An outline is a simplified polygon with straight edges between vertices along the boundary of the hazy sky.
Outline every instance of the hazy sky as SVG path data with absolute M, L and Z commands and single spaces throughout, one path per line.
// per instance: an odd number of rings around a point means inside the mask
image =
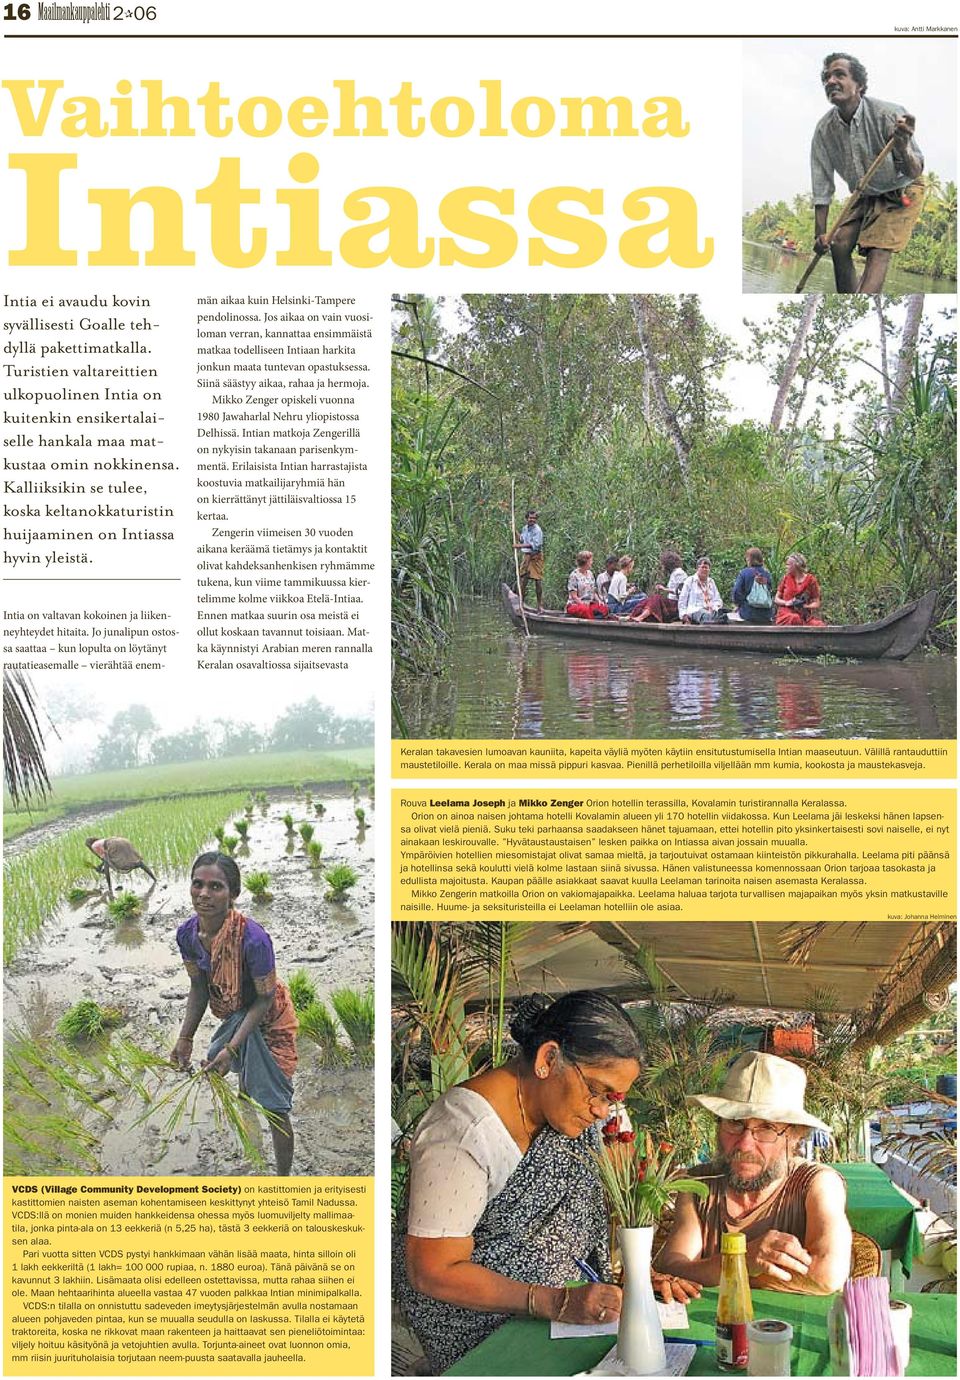
M 45 708 L 48 701 L 59 735 L 51 731 L 45 714 L 40 715 L 46 743 L 48 768 L 56 772 L 70 771 L 81 756 L 99 741 L 114 715 L 134 703 L 148 706 L 164 735 L 191 727 L 199 719 L 210 722 L 219 717 L 252 723 L 259 729 L 271 727 L 283 709 L 314 697 L 342 717 L 372 717 L 372 701 L 348 686 L 338 695 L 318 691 L 316 680 L 300 675 L 276 678 L 268 675 L 236 677 L 222 676 L 210 686 L 209 699 L 194 694 L 172 697 L 167 677 L 146 673 L 127 672 L 112 674 L 46 672 L 32 676 L 33 686 Z M 74 723 L 64 722 L 62 697 L 88 703 L 98 717 Z
M 903 106 L 917 118 L 916 136 L 928 167 L 944 180 L 956 180 L 956 39 L 839 38 L 834 39 L 784 38 L 744 40 L 743 47 L 743 210 L 750 210 L 765 201 L 790 200 L 796 193 L 810 191 L 809 150 L 815 124 L 829 108 L 818 79 L 823 59 L 829 52 L 844 51 L 855 55 L 868 70 L 868 94 Z M 847 196 L 843 182 L 837 180 L 838 199 Z

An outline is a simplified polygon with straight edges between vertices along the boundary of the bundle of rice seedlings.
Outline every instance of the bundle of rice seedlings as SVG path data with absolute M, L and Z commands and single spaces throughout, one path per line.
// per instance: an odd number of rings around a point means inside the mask
M 224 834 L 221 841 L 224 852 L 229 856 L 233 856 L 235 850 L 239 842 L 238 836 L 231 834 Z
M 347 1034 L 359 1062 L 365 1066 L 373 1063 L 374 1013 L 374 993 L 369 987 L 364 993 L 353 989 L 339 989 L 331 994 L 331 1002 L 337 1015 Z
M 307 852 L 310 866 L 317 870 L 320 866 L 323 849 L 323 845 L 318 841 L 312 840 L 307 845 Z
M 341 1063 L 343 1058 L 343 1052 L 339 1044 L 339 1031 L 335 1020 L 322 1000 L 316 998 L 308 1006 L 298 1013 L 299 1033 L 312 1041 L 319 1047 L 322 1063 Z
M 151 1097 L 148 1104 L 134 1125 L 142 1124 L 158 1112 L 166 1112 L 161 1131 L 166 1138 L 172 1137 L 185 1125 L 191 1128 L 212 1115 L 215 1129 L 220 1133 L 229 1132 L 234 1136 L 241 1151 L 254 1168 L 262 1171 L 267 1167 L 260 1147 L 254 1139 L 245 1119 L 245 1111 L 252 1110 L 263 1115 L 271 1126 L 280 1124 L 280 1120 L 248 1095 L 237 1092 L 221 1074 L 200 1070 L 185 1076 L 180 1075 L 171 1089 L 161 1097 Z
M 326 899 L 342 899 L 351 888 L 356 884 L 359 879 L 358 875 L 353 868 L 346 864 L 341 863 L 331 867 L 323 875 L 330 888 L 326 894 Z
M 358 806 L 354 808 L 354 815 L 361 830 L 365 827 L 366 819 L 366 815 L 365 811 L 362 807 Z
M 309 844 L 313 837 L 314 831 L 314 825 L 308 822 L 303 822 L 298 827 L 298 831 L 305 845 Z
M 302 1012 L 318 999 L 315 985 L 304 969 L 298 969 L 289 975 L 287 982 L 288 989 L 295 1009 L 298 1013 Z
M 118 923 L 138 917 L 142 912 L 142 903 L 136 895 L 130 892 L 126 892 L 108 901 L 107 910 L 111 918 Z
M 73 905 L 80 904 L 92 894 L 90 890 L 77 886 L 72 886 L 67 894 L 68 902 Z
M 294 820 L 292 814 L 287 813 L 281 818 L 286 828 L 287 834 L 292 834 L 294 831 Z
M 270 880 L 269 873 L 265 871 L 254 871 L 246 873 L 245 883 L 255 902 L 265 902 L 273 899 L 272 893 L 268 889 Z
M 314 803 L 314 810 L 315 814 L 318 818 L 322 819 L 326 812 L 326 806 L 321 800 Z
M 234 826 L 240 838 L 245 841 L 247 840 L 249 828 L 249 821 L 245 818 L 234 820 Z
M 64 1038 L 69 1040 L 88 1039 L 100 1034 L 103 1030 L 119 1023 L 123 1014 L 116 1008 L 101 1008 L 97 1002 L 91 999 L 82 999 L 69 1009 L 61 1018 L 57 1025 L 57 1031 Z
M 221 825 L 213 828 L 213 836 L 218 843 L 222 845 L 225 833 L 225 827 Z

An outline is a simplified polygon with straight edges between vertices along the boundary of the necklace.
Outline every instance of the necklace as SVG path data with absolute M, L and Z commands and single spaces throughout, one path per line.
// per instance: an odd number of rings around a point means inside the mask
M 517 1100 L 521 1118 L 522 1128 L 532 1142 L 533 1136 L 533 1132 L 528 1122 L 526 1114 L 522 1095 L 520 1073 L 518 1069 L 517 1076 Z

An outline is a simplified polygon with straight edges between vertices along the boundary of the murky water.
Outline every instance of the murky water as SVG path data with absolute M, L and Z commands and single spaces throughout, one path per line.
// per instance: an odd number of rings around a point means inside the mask
M 84 997 L 124 1012 L 119 1034 L 141 1046 L 164 1054 L 172 1048 L 183 1017 L 188 983 L 175 941 L 176 927 L 191 914 L 188 876 L 182 872 L 160 872 L 154 888 L 142 873 L 118 881 L 144 899 L 144 915 L 116 926 L 106 914 L 103 895 L 75 907 L 65 904 L 7 970 L 4 985 L 6 1026 L 40 1036 L 50 1033 L 67 1008 Z M 273 901 L 257 904 L 243 891 L 238 906 L 270 932 L 276 952 L 278 977 L 285 980 L 294 969 L 305 969 L 328 1006 L 330 993 L 340 987 L 364 989 L 373 983 L 373 828 L 358 832 L 351 797 L 320 794 L 328 813 L 315 823 L 314 838 L 323 844 L 323 863 L 347 862 L 360 876 L 344 902 L 328 901 L 321 871 L 311 869 L 298 835 L 290 839 L 281 818 L 289 811 L 298 822 L 306 817 L 304 803 L 282 795 L 271 798 L 265 816 L 258 810 L 250 824 L 249 842 L 235 852 L 242 873 L 268 871 Z M 292 1120 L 295 1134 L 294 1174 L 371 1174 L 373 1169 L 373 1071 L 356 1067 L 324 1067 L 312 1042 L 301 1036 Z M 100 1136 L 98 1155 L 103 1173 L 215 1175 L 264 1172 L 246 1161 L 237 1143 L 202 1116 L 166 1136 L 163 1113 L 136 1127 L 141 1108 L 130 1097 L 111 1107 L 112 1122 L 91 1113 L 86 1124 Z M 269 1131 L 251 1114 L 250 1124 L 270 1172 L 273 1164 Z M 195 1038 L 197 1060 L 218 1022 L 208 1011 Z M 34 845 L 56 835 L 58 823 L 33 830 L 29 838 Z
M 411 736 L 427 738 L 765 738 L 769 737 L 942 738 L 956 735 L 955 658 L 939 657 L 823 665 L 800 661 L 783 666 L 773 657 L 577 643 L 558 635 L 522 636 L 492 603 L 467 602 L 463 605 L 443 677 L 400 682 L 397 687 Z
M 742 245 L 742 291 L 752 293 L 793 293 L 810 261 L 809 253 L 791 254 L 773 246 L 744 241 Z M 909 293 L 957 294 L 957 283 L 954 279 L 934 278 L 902 271 L 894 258 L 885 277 L 884 293 L 894 296 Z M 832 265 L 829 254 L 822 258 L 805 286 L 805 291 L 836 291 Z

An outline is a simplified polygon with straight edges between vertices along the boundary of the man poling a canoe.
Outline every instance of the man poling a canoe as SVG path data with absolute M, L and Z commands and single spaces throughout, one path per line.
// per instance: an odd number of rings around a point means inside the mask
M 521 553 L 521 559 L 519 567 L 519 594 L 522 605 L 525 601 L 526 590 L 529 581 L 533 580 L 537 603 L 537 613 L 542 614 L 544 610 L 543 595 L 544 561 L 544 535 L 539 523 L 536 509 L 531 508 L 526 511 L 524 527 L 516 534 L 515 549 Z
M 811 148 L 812 193 L 815 210 L 815 262 L 829 250 L 833 260 L 837 292 L 875 294 L 881 292 L 892 254 L 905 249 L 923 207 L 923 156 L 914 139 L 915 118 L 901 106 L 867 95 L 867 71 L 859 60 L 847 53 L 832 53 L 824 61 L 820 80 L 831 109 L 816 125 Z M 854 193 L 828 234 L 828 211 L 834 196 L 836 172 Z M 867 263 L 858 283 L 852 254 L 857 247 Z M 803 289 L 809 270 L 796 290 Z

